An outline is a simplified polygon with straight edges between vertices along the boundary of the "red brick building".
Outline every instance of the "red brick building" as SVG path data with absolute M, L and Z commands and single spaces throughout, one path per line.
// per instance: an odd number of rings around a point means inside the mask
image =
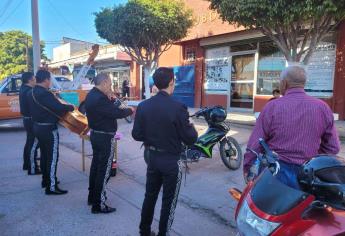
M 195 106 L 199 107 L 219 104 L 231 111 L 242 111 L 247 112 L 260 111 L 270 97 L 273 89 L 278 88 L 279 83 L 278 79 L 281 71 L 286 65 L 286 60 L 272 41 L 256 30 L 249 30 L 222 22 L 216 12 L 209 10 L 209 2 L 201 0 L 185 0 L 187 6 L 193 9 L 196 22 L 193 28 L 189 31 L 188 36 L 161 56 L 158 66 L 174 66 L 195 64 Z M 321 98 L 327 102 L 335 113 L 339 114 L 339 119 L 345 119 L 345 21 L 335 31 L 329 34 L 318 46 L 307 67 L 308 79 L 306 90 L 310 95 Z M 131 79 L 135 96 L 140 97 L 141 83 L 142 79 L 139 67 L 134 62 L 131 67 Z

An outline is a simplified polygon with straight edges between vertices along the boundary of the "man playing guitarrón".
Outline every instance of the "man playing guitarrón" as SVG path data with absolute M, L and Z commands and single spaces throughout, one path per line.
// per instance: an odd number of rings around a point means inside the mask
M 73 105 L 67 105 L 63 104 L 48 90 L 51 85 L 51 76 L 49 72 L 45 70 L 39 70 L 36 74 L 36 86 L 32 89 L 32 93 L 28 97 L 32 113 L 32 119 L 34 123 L 33 129 L 35 135 L 39 140 L 41 151 L 41 168 L 43 176 L 42 187 L 46 188 L 45 193 L 48 195 L 55 195 L 66 194 L 68 191 L 58 188 L 56 174 L 59 155 L 59 137 L 57 125 L 58 120 L 64 113 L 75 110 Z

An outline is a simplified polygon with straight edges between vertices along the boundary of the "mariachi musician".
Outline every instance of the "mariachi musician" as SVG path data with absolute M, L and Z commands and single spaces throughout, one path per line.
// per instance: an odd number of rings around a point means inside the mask
M 105 204 L 106 198 L 105 186 L 109 179 L 114 149 L 114 144 L 113 140 L 117 130 L 117 119 L 125 118 L 133 113 L 133 109 L 117 105 L 110 99 L 112 91 L 111 90 L 111 79 L 107 74 L 101 73 L 94 78 L 95 86 L 88 94 L 85 100 L 86 113 L 91 133 L 90 139 L 93 151 L 93 157 L 90 169 L 89 186 L 88 204 L 92 206 L 91 211 L 93 214 L 102 213 L 110 213 L 115 211 L 116 209 Z
M 74 110 L 74 106 L 62 104 L 49 89 L 51 85 L 51 75 L 49 71 L 45 70 L 38 70 L 36 74 L 36 86 L 32 89 L 32 93 L 28 97 L 32 114 L 32 119 L 34 123 L 33 128 L 35 136 L 38 138 L 41 150 L 41 168 L 43 176 L 42 177 L 42 188 L 45 188 L 45 193 L 48 195 L 57 195 L 66 194 L 68 191 L 59 188 L 56 176 L 59 154 L 59 137 L 57 123 L 62 115 L 67 112 Z
M 31 89 L 35 86 L 36 82 L 33 72 L 24 72 L 22 75 L 22 85 L 20 89 L 19 96 L 20 107 L 20 111 L 23 117 L 23 121 L 24 127 L 26 131 L 26 142 L 24 148 L 23 157 L 24 161 L 23 166 L 23 170 L 27 170 L 29 175 L 41 174 L 41 172 L 38 165 L 37 156 L 38 141 L 35 137 L 33 133 L 33 127 L 31 111 L 29 106 L 27 97 L 31 94 Z

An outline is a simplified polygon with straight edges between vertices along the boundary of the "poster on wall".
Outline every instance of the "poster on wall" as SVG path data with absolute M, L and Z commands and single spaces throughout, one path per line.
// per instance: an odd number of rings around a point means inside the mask
M 331 97 L 333 94 L 333 88 L 335 67 L 336 57 L 336 44 L 327 42 L 322 42 L 317 48 L 312 55 L 306 68 L 307 76 L 307 82 L 305 88 L 305 90 L 309 95 L 322 98 Z
M 229 77 L 231 70 L 229 62 L 229 47 L 220 47 L 222 48 L 209 49 L 206 51 L 205 68 L 205 78 L 204 89 L 207 94 L 227 94 L 229 87 Z
M 257 94 L 266 95 L 271 95 L 273 90 L 279 88 L 279 80 L 281 72 L 286 66 L 286 60 L 282 53 L 278 52 L 277 52 L 270 55 L 262 56 L 261 55 L 258 62 L 257 89 Z

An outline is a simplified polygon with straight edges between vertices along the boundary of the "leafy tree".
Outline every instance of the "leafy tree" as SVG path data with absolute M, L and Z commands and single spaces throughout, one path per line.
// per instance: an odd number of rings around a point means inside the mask
M 288 61 L 301 62 L 306 64 L 318 44 L 330 31 L 334 30 L 338 23 L 345 18 L 345 0 L 230 0 L 207 0 L 211 2 L 210 8 L 215 10 L 219 13 L 223 20 L 233 24 L 241 25 L 251 29 L 259 29 L 265 35 L 269 37 L 274 41 L 285 56 Z
M 126 53 L 135 61 L 144 67 L 145 75 L 145 97 L 150 98 L 149 77 L 152 72 L 157 66 L 158 59 L 162 53 L 170 48 L 173 43 L 185 37 L 189 28 L 191 27 L 193 23 L 191 11 L 185 8 L 184 3 L 179 0 L 129 0 L 125 5 L 121 5 L 110 8 L 105 8 L 96 14 L 95 25 L 99 36 L 113 44 L 117 44 L 121 45 Z
M 14 31 L 0 32 L 0 81 L 4 78 L 9 75 L 19 73 L 27 70 L 32 71 L 33 65 L 32 37 L 24 32 L 15 30 Z M 41 43 L 42 58 L 46 58 L 43 52 L 45 44 Z M 27 55 L 26 48 L 26 44 L 28 44 L 28 62 L 29 68 L 27 68 L 27 64 L 26 59 Z

